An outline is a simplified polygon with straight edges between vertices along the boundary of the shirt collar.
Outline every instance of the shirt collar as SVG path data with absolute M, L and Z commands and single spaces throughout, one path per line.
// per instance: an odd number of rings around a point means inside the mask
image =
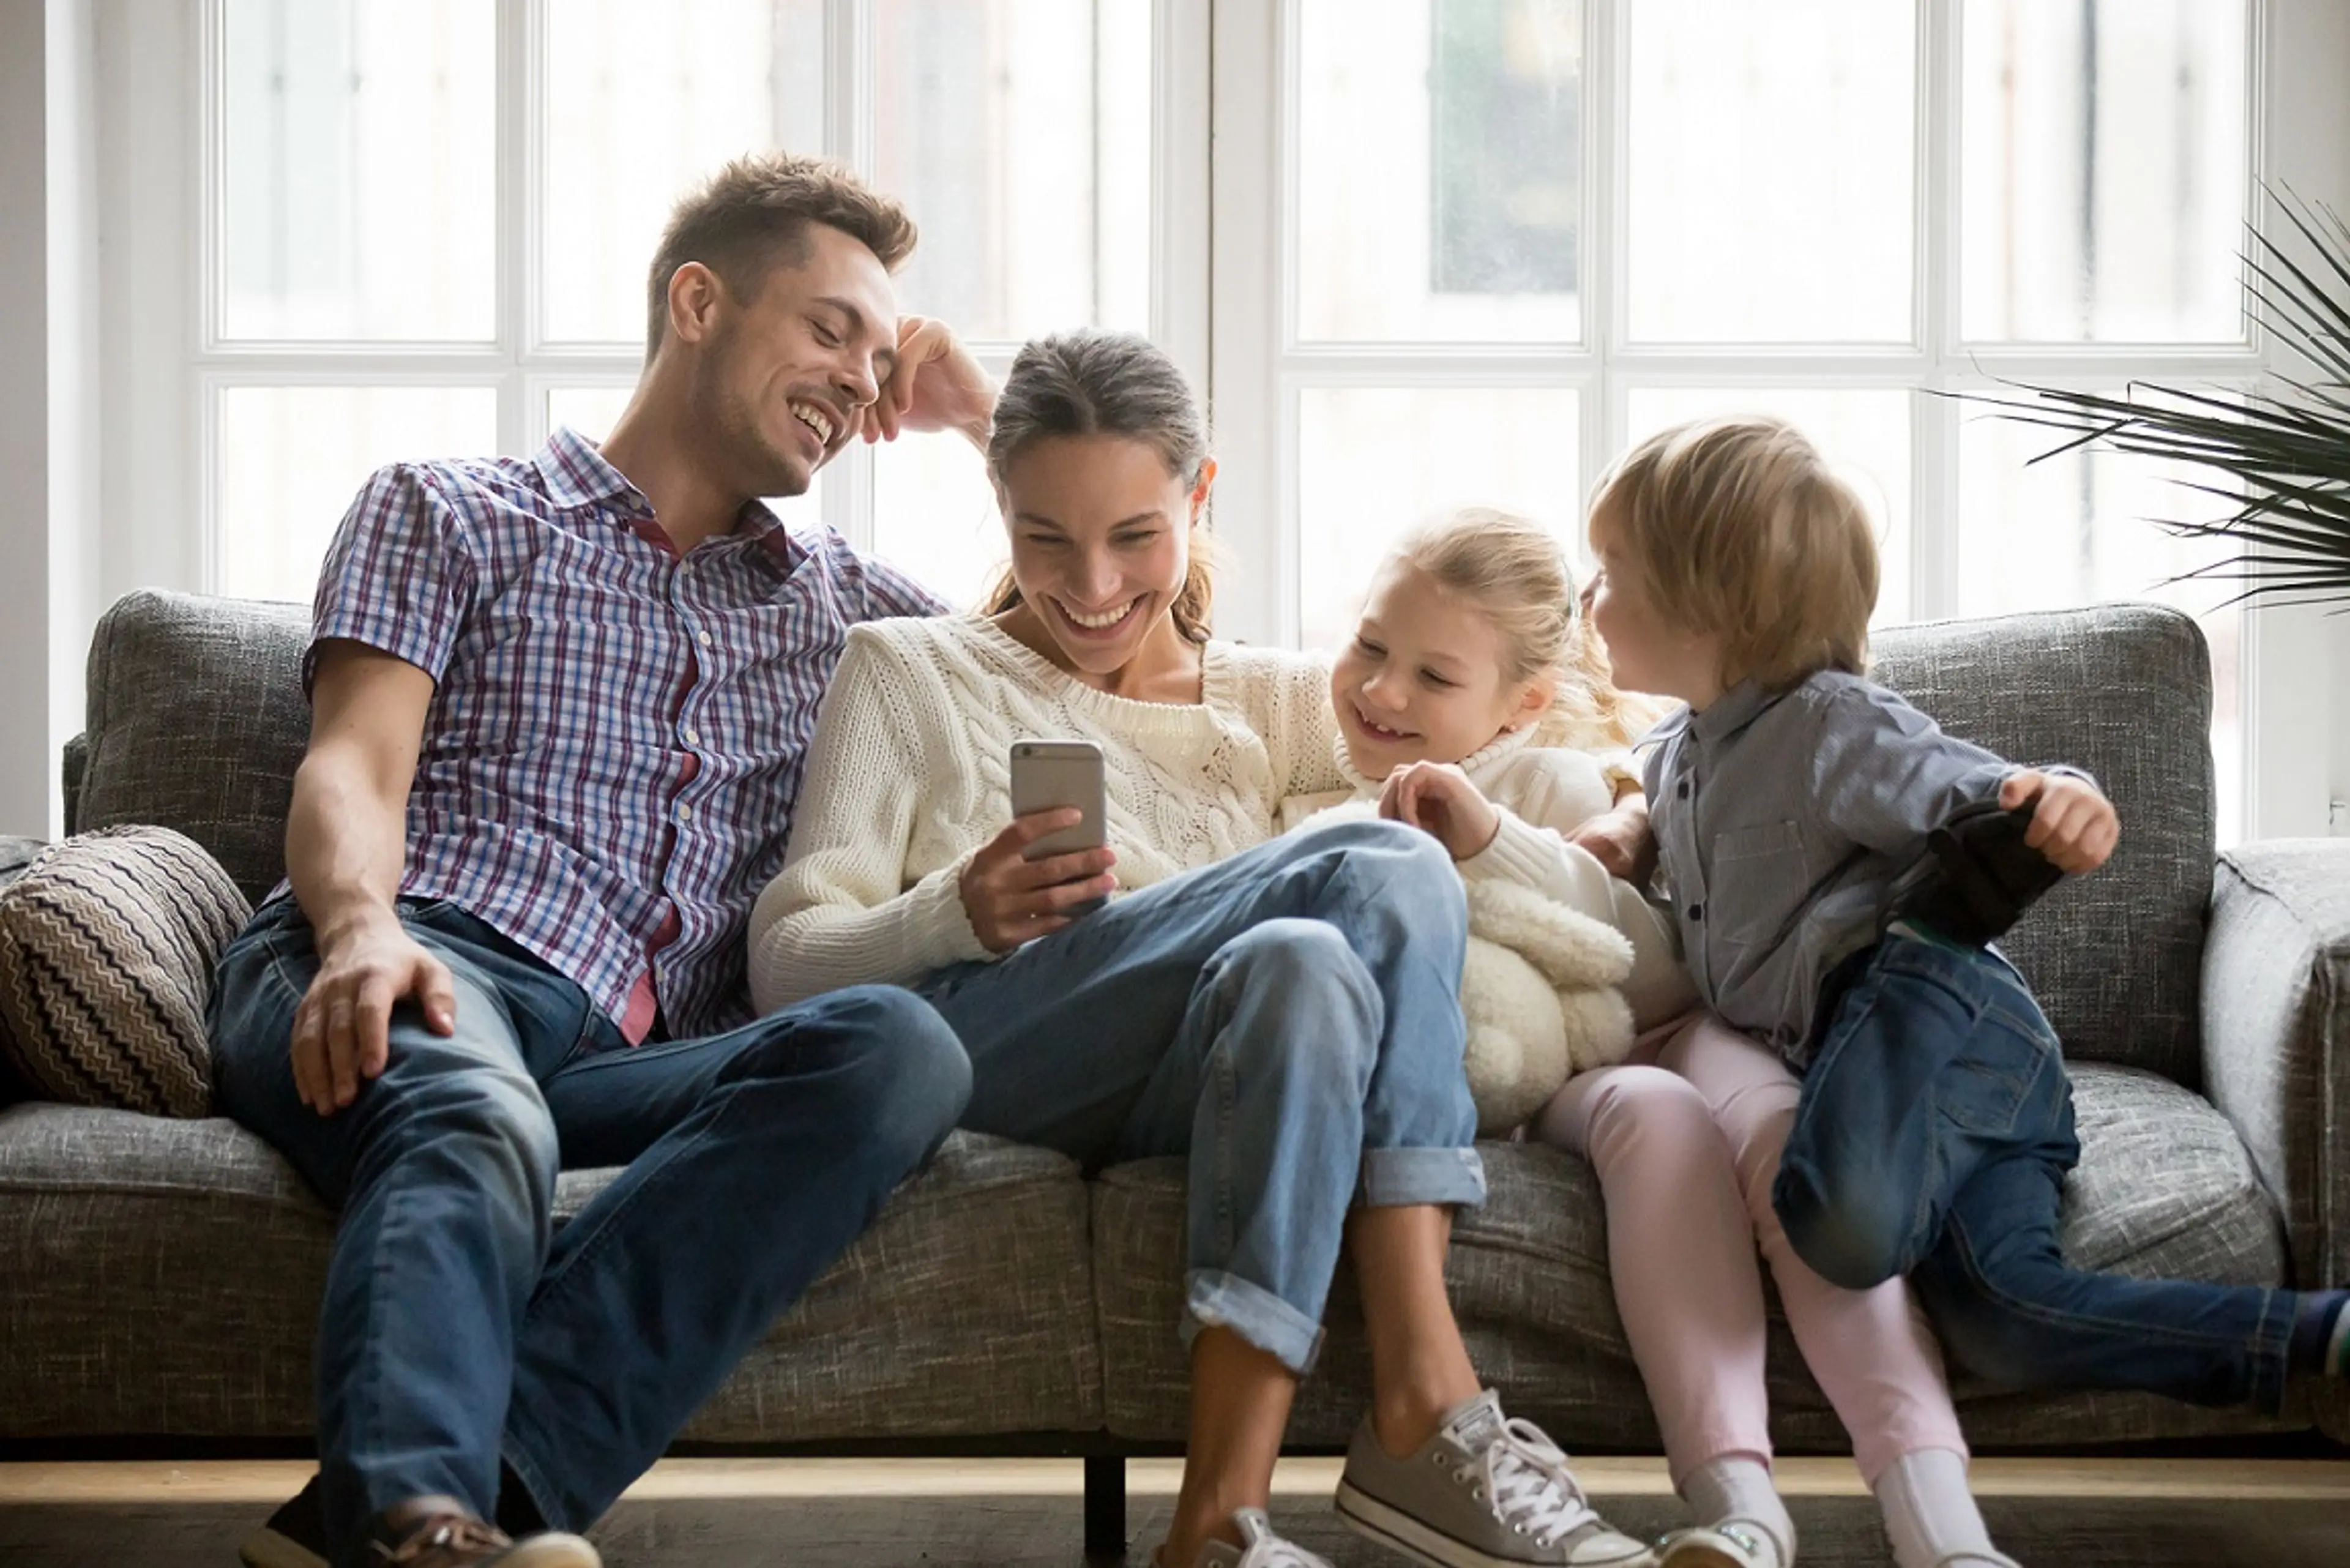
M 629 480 L 603 457 L 598 446 L 567 426 L 556 427 L 534 461 L 550 500 L 565 509 L 593 509 L 611 514 L 615 521 L 627 525 L 653 515 L 650 503 Z M 730 538 L 752 541 L 772 557 L 787 576 L 806 556 L 806 551 L 765 503 L 754 499 L 743 504 Z
M 1690 730 L 1700 742 L 1709 745 L 1721 742 L 1741 730 L 1786 694 L 1783 691 L 1769 691 L 1751 678 L 1737 684 L 1700 712 L 1689 716 Z

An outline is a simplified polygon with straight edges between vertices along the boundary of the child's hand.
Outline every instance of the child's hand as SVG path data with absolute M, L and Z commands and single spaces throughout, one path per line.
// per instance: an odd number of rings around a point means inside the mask
M 1658 852 L 1645 797 L 1635 791 L 1609 811 L 1589 818 L 1566 836 L 1566 842 L 1588 851 L 1610 875 L 1638 887 L 1645 886 L 1655 872 Z
M 1378 815 L 1420 828 L 1438 837 L 1456 861 L 1468 859 L 1486 847 L 1499 832 L 1499 813 L 1459 766 L 1421 761 L 1404 764 L 1389 774 L 1379 797 Z
M 2012 810 L 2037 796 L 2037 805 L 2024 841 L 2064 872 L 2077 874 L 2095 870 L 2108 859 L 2118 839 L 2118 818 L 2113 805 L 2092 784 L 2070 775 L 2021 769 L 2003 782 L 1999 797 L 2001 806 Z

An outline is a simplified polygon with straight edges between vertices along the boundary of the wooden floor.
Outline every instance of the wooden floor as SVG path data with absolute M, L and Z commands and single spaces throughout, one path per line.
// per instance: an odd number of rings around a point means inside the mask
M 665 1461 L 630 1490 L 596 1533 L 610 1568 L 764 1568 L 898 1564 L 1075 1568 L 1081 1563 L 1081 1468 L 1066 1460 L 684 1460 Z M 1976 1488 L 2000 1543 L 2030 1568 L 2350 1568 L 2350 1461 L 1981 1460 Z M 0 1563 L 11 1568 L 96 1564 L 127 1568 L 234 1563 L 237 1537 L 307 1479 L 307 1461 L 0 1465 Z M 1856 1568 L 1889 1563 L 1874 1505 L 1846 1460 L 1789 1459 L 1779 1469 L 1798 1527 L 1804 1568 Z M 1345 1568 L 1395 1563 L 1341 1527 L 1328 1508 L 1337 1459 L 1285 1460 L 1277 1478 L 1274 1513 L 1286 1533 Z M 1648 1534 L 1685 1522 L 1659 1460 L 1589 1459 L 1575 1467 L 1598 1505 L 1624 1529 Z M 1178 1472 L 1173 1460 L 1129 1464 L 1129 1563 L 1140 1566 L 1163 1530 Z

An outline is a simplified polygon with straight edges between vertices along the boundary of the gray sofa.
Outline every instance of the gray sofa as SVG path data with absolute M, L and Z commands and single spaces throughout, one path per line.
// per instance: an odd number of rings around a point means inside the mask
M 2050 896 L 2007 943 L 2064 1035 L 2086 1153 L 2069 1188 L 2064 1241 L 2078 1263 L 2137 1273 L 2310 1286 L 2350 1282 L 2350 842 L 2267 842 L 2214 857 L 2207 649 L 2192 621 L 2156 607 L 2131 606 L 1910 628 L 1881 638 L 1878 673 L 1957 732 L 2013 757 L 2077 762 L 2104 781 L 2126 827 L 2111 866 Z M 763 1447 L 881 1441 L 1112 1455 L 1180 1439 L 1186 1415 L 1184 1363 L 1175 1331 L 1180 1279 L 1180 1164 L 1151 1159 L 1091 1174 L 1043 1149 L 959 1134 L 700 1412 L 689 1438 Z M 312 1321 L 334 1220 L 269 1147 L 224 1119 L 175 1121 L 27 1102 L 0 1111 L 0 1442 L 19 1454 L 68 1439 L 120 1438 L 173 1444 L 298 1438 L 309 1429 Z M 307 723 L 296 674 L 307 621 L 301 608 L 142 592 L 118 603 L 98 628 L 89 659 L 88 727 L 65 757 L 68 827 L 160 822 L 202 841 L 255 898 L 279 875 L 282 816 Z M 1601 1205 L 1587 1166 L 1544 1147 L 1488 1146 L 1492 1200 L 1458 1224 L 1450 1271 L 1458 1314 L 1482 1373 L 1572 1449 L 1653 1450 L 1659 1439 L 1607 1286 Z M 2350 1407 L 2334 1388 L 2298 1386 L 2275 1418 L 2116 1393 L 2019 1395 L 1960 1384 L 1965 1424 L 1978 1445 L 2026 1450 L 2313 1428 L 2350 1439 Z M 1299 1447 L 1342 1445 L 1366 1400 L 1367 1363 L 1351 1286 L 1339 1282 L 1328 1354 L 1300 1396 L 1291 1433 Z M 1770 1362 L 1776 1433 L 1789 1451 L 1843 1449 L 1842 1433 L 1779 1324 Z M 561 1179 L 567 1213 L 608 1177 L 588 1169 Z M 1097 1497 L 1096 1534 L 1115 1530 L 1116 1499 Z

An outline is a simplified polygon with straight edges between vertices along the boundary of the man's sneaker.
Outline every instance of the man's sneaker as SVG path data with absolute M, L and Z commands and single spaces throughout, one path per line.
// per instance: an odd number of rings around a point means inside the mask
M 437 1513 L 408 1524 L 396 1543 L 371 1543 L 368 1561 L 390 1568 L 601 1568 L 601 1559 L 589 1542 L 565 1532 L 541 1532 L 516 1542 L 494 1527 L 463 1513 Z
M 329 1552 L 326 1536 L 318 1476 L 315 1472 L 302 1489 L 239 1543 L 239 1559 L 245 1568 L 329 1568 Z
M 1246 1543 L 1240 1548 L 1217 1539 L 1203 1542 L 1191 1568 L 1332 1568 L 1326 1560 L 1294 1544 L 1274 1532 L 1263 1510 L 1246 1508 L 1236 1511 L 1232 1517 Z
M 1660 1568 L 1793 1568 L 1772 1535 L 1745 1521 L 1733 1520 L 1669 1533 L 1659 1544 Z
M 1887 886 L 1878 910 L 1878 929 L 1912 920 L 1960 945 L 1981 948 L 2005 933 L 2032 904 L 2062 879 L 2062 870 L 2024 840 L 2035 810 L 2032 802 L 2010 811 L 1993 800 L 1960 806 L 1929 833 L 1926 849 Z
M 1357 1532 L 1433 1568 L 1657 1568 L 1657 1559 L 1648 1546 L 1610 1528 L 1594 1511 L 1567 1469 L 1565 1454 L 1529 1421 L 1504 1418 L 1497 1395 L 1490 1389 L 1451 1412 L 1431 1438 L 1406 1459 L 1390 1459 L 1379 1446 L 1367 1417 L 1351 1442 L 1335 1501 L 1340 1515 Z

